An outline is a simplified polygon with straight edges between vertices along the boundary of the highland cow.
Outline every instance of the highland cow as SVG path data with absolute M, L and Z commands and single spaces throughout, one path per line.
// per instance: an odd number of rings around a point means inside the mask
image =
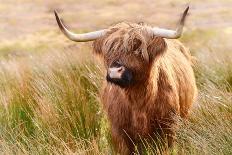
M 75 34 L 69 31 L 63 24 L 55 11 L 56 20 L 63 33 L 70 39 L 77 42 L 94 41 L 93 46 L 94 52 L 103 58 L 105 67 L 107 71 L 106 80 L 103 87 L 101 98 L 110 123 L 112 138 L 117 151 L 123 154 L 132 154 L 135 150 L 135 145 L 140 146 L 142 138 L 148 140 L 155 139 L 158 133 L 163 139 L 167 140 L 168 145 L 172 146 L 175 136 L 175 130 L 177 123 L 175 116 L 187 117 L 196 96 L 197 90 L 192 65 L 192 58 L 189 51 L 176 39 L 181 36 L 186 16 L 189 8 L 187 8 L 184 12 L 176 31 L 158 28 L 154 28 L 144 24 L 126 23 L 120 23 L 107 29 L 83 34 Z

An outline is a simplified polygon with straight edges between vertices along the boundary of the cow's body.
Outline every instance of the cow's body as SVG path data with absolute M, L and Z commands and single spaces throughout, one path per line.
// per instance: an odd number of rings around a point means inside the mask
M 146 138 L 150 136 L 156 136 L 153 134 L 162 128 L 163 132 L 172 137 L 167 137 L 171 145 L 174 134 L 174 129 L 176 125 L 176 121 L 173 114 L 182 116 L 180 117 L 185 117 L 188 115 L 190 108 L 194 101 L 197 92 L 194 75 L 191 65 L 192 65 L 191 57 L 190 53 L 186 50 L 182 44 L 175 40 L 165 40 L 167 44 L 167 50 L 161 58 L 157 62 L 153 64 L 151 74 L 149 79 L 146 83 L 127 89 L 121 89 L 120 87 L 113 84 L 105 83 L 102 95 L 102 101 L 111 124 L 112 136 L 117 148 L 119 152 L 123 152 L 128 151 L 127 148 L 131 151 L 133 151 L 133 143 L 135 144 L 141 138 Z
M 120 153 L 125 154 L 134 152 L 134 144 L 140 145 L 140 139 L 145 139 L 149 141 L 156 138 L 157 134 L 167 139 L 170 146 L 172 144 L 175 133 L 175 128 L 177 123 L 175 116 L 180 116 L 185 118 L 188 114 L 197 92 L 192 66 L 191 55 L 179 41 L 170 39 L 176 39 L 181 36 L 185 20 L 189 7 L 187 7 L 182 16 L 179 24 L 176 30 L 167 30 L 149 26 L 144 24 L 128 23 L 120 23 L 106 29 L 82 34 L 76 34 L 69 31 L 62 23 L 56 11 L 55 14 L 58 25 L 63 33 L 71 40 L 78 42 L 93 41 L 93 51 L 102 57 L 104 62 L 105 68 L 107 72 L 106 81 L 103 88 L 102 97 L 104 108 L 107 113 L 111 126 L 112 136 L 117 149 Z

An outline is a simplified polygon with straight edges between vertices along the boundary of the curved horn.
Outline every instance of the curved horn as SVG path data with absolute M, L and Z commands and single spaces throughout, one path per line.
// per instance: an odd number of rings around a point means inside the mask
M 179 38 L 182 34 L 183 29 L 187 13 L 188 13 L 189 7 L 189 5 L 185 10 L 182 16 L 179 24 L 176 30 L 175 31 L 173 30 L 164 29 L 160 28 L 152 28 L 152 30 L 154 34 L 155 35 L 165 38 L 171 39 L 175 39 Z
M 77 34 L 70 32 L 64 25 L 58 15 L 57 11 L 55 9 L 54 12 L 56 19 L 58 25 L 60 29 L 64 34 L 66 37 L 73 41 L 79 42 L 83 42 L 92 41 L 97 39 L 102 36 L 106 34 L 106 29 L 101 30 L 97 31 L 89 32 L 90 33 Z

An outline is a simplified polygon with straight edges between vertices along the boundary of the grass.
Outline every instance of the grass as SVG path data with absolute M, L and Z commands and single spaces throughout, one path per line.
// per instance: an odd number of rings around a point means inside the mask
M 13 56 L 9 58 L 2 57 L 0 65 L 0 99 L 1 103 L 0 114 L 0 152 L 7 154 L 68 154 L 72 153 L 79 154 L 106 154 L 113 152 L 108 129 L 108 123 L 102 110 L 98 95 L 104 76 L 101 65 L 95 62 L 91 55 L 87 46 L 74 47 L 65 44 L 66 48 L 57 49 L 59 51 L 46 52 L 42 54 L 33 54 L 27 57 L 23 57 Z M 171 150 L 172 154 L 232 154 L 232 117 L 231 72 L 232 60 L 227 55 L 225 46 L 219 46 L 213 50 L 209 48 L 207 44 L 211 44 L 211 39 L 215 32 L 208 31 L 200 33 L 193 31 L 192 34 L 188 34 L 181 40 L 187 44 L 200 36 L 198 35 L 204 33 L 206 37 L 201 40 L 207 46 L 199 51 L 194 50 L 201 44 L 191 45 L 193 53 L 197 56 L 198 62 L 195 68 L 195 72 L 199 89 L 199 96 L 198 103 L 194 106 L 193 111 L 189 120 L 184 122 L 180 119 L 180 128 L 177 133 L 177 141 L 174 149 Z M 147 148 L 148 155 L 157 150 L 152 146 Z M 219 55 L 225 55 L 219 57 L 216 51 L 221 51 Z M 204 60 L 200 52 L 204 52 Z M 82 50 L 86 51 L 84 57 Z M 205 59 L 207 56 L 211 59 Z
M 11 61 L 5 62 L 1 65 L 1 99 L 2 103 L 1 106 L 0 131 L 1 143 L 1 152 L 7 153 L 18 153 L 33 154 L 34 152 L 41 154 L 59 153 L 70 152 L 90 152 L 94 149 L 98 149 L 98 146 L 93 146 L 89 143 L 93 143 L 101 139 L 101 124 L 103 120 L 101 108 L 98 103 L 97 94 L 101 79 L 98 76 L 101 70 L 90 61 L 85 62 L 83 65 L 78 63 L 78 58 L 76 54 L 58 54 L 57 56 L 51 55 L 46 55 L 46 57 L 50 57 L 48 61 L 43 62 L 44 57 L 36 60 L 32 60 L 26 63 L 24 62 L 25 67 L 14 68 Z M 12 152 L 3 152 L 7 150 Z
M 62 37 L 65 40 L 63 37 L 64 36 L 59 35 L 53 31 L 49 30 L 42 30 L 44 31 L 37 32 L 30 35 L 28 35 L 25 37 L 18 38 L 13 40 L 3 40 L 1 43 L 0 49 L 1 53 L 0 54 L 0 58 L 6 58 L 10 59 L 12 57 L 17 57 L 17 58 L 21 57 L 25 57 L 30 55 L 34 55 L 37 53 L 41 54 L 42 53 L 47 53 L 47 52 L 55 49 L 56 48 L 63 48 L 65 44 L 65 46 L 72 46 L 72 43 L 71 43 L 66 40 L 66 42 L 62 41 L 61 43 Z

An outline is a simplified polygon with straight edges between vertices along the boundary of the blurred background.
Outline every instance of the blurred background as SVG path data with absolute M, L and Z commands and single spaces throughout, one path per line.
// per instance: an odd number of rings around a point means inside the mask
M 86 32 L 106 28 L 121 21 L 144 22 L 153 26 L 174 29 L 184 9 L 189 5 L 190 9 L 183 35 L 180 39 L 197 59 L 194 69 L 199 90 L 199 97 L 195 104 L 189 121 L 184 122 L 180 121 L 181 127 L 178 132 L 176 146 L 169 152 L 175 154 L 232 154 L 232 43 L 232 0 L 226 0 L 131 0 L 51 0 L 47 1 L 39 0 L 0 0 L 0 134 L 0 152 L 6 154 L 108 154 L 113 152 L 107 120 L 101 106 L 98 95 L 105 75 L 102 65 L 95 56 L 91 54 L 91 43 L 77 43 L 69 41 L 59 30 L 55 20 L 53 10 L 57 10 L 67 26 L 75 32 Z M 150 153 L 162 154 L 158 147 L 150 146 L 146 151 Z

